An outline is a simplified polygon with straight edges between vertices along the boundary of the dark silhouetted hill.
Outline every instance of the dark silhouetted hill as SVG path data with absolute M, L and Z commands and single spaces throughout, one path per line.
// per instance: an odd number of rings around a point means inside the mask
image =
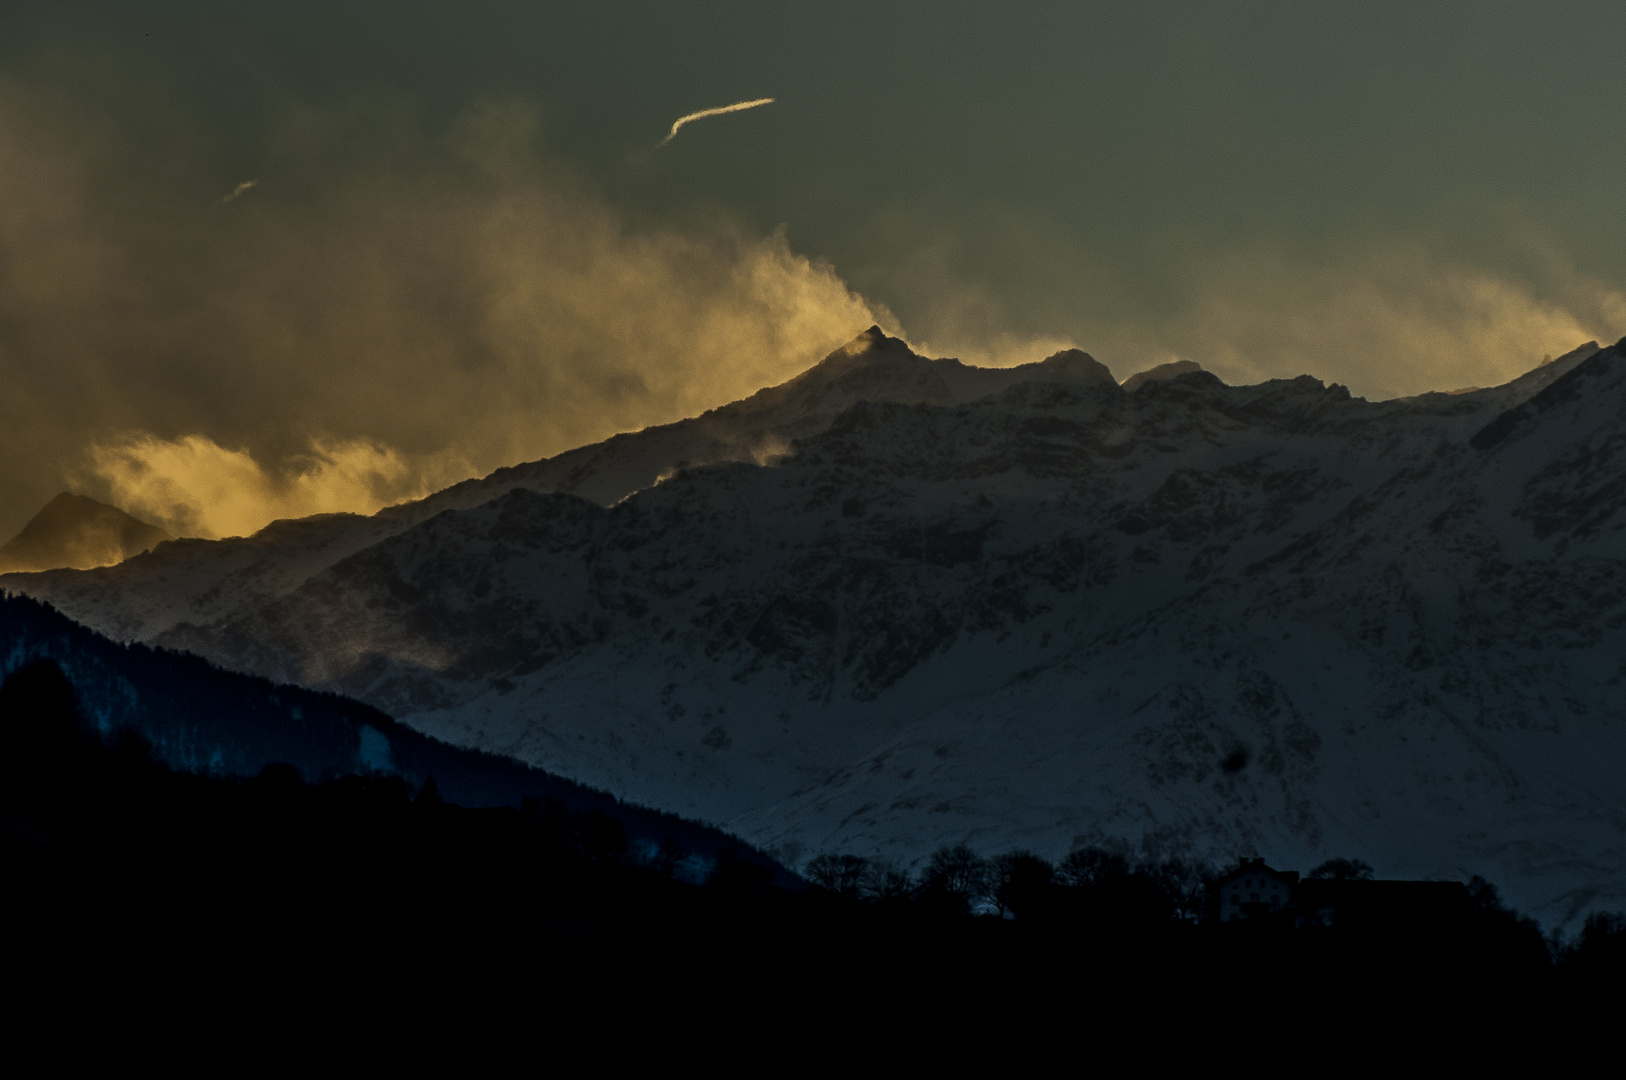
M 556 802 L 573 813 L 599 812 L 619 822 L 633 845 L 650 850 L 669 840 L 685 849 L 693 875 L 704 876 L 719 851 L 744 846 L 723 832 L 675 816 L 625 803 L 610 795 L 496 755 L 452 747 L 405 727 L 373 707 L 334 694 L 276 685 L 259 678 L 228 672 L 190 654 L 145 646 L 118 644 L 75 623 L 47 605 L 18 595 L 0 596 L 0 676 L 41 661 L 58 663 L 70 682 L 86 722 L 105 739 L 129 731 L 151 745 L 153 759 L 178 770 L 221 777 L 254 777 L 273 765 L 290 765 L 304 781 L 325 781 L 347 776 L 397 776 L 415 791 L 433 779 L 441 798 L 468 807 L 522 806 L 527 800 Z M 747 851 L 740 857 L 789 881 L 788 873 L 764 857 Z

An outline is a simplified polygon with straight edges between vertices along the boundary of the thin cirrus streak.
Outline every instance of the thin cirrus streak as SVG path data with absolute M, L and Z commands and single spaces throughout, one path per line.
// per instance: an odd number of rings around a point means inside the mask
M 656 147 L 663 146 L 673 138 L 684 125 L 699 119 L 745 110 L 773 103 L 775 98 L 764 98 L 740 102 L 720 107 L 698 111 L 681 117 L 673 124 L 670 133 Z
M 227 195 L 222 199 L 222 203 L 230 203 L 249 190 L 257 185 L 258 180 L 248 180 L 238 184 L 231 193 Z

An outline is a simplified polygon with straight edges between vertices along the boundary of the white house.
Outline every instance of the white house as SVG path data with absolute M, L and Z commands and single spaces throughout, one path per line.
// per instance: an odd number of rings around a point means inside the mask
M 1262 858 L 1244 861 L 1216 883 L 1219 898 L 1218 919 L 1222 922 L 1268 914 L 1285 909 L 1291 904 L 1299 876 L 1297 872 L 1275 870 L 1267 866 Z

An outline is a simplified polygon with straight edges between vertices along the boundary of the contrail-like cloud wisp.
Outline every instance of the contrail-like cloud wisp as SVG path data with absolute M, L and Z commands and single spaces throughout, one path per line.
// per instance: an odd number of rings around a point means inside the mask
M 248 180 L 238 184 L 231 193 L 227 195 L 222 199 L 222 203 L 230 203 L 249 190 L 255 187 L 259 181 L 256 180 Z
M 745 110 L 773 103 L 775 98 L 764 98 L 740 102 L 720 107 L 698 111 L 681 117 L 673 123 L 670 133 L 658 144 L 657 148 L 671 141 L 683 126 L 696 120 Z

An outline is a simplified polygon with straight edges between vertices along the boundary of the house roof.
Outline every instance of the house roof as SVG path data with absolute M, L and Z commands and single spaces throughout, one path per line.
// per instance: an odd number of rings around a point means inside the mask
M 1273 877 L 1285 885 L 1292 886 L 1298 882 L 1300 876 L 1297 872 L 1276 870 L 1266 865 L 1262 858 L 1243 861 L 1237 868 L 1218 878 L 1217 886 L 1223 887 L 1235 879 L 1250 873 L 1260 873 Z

